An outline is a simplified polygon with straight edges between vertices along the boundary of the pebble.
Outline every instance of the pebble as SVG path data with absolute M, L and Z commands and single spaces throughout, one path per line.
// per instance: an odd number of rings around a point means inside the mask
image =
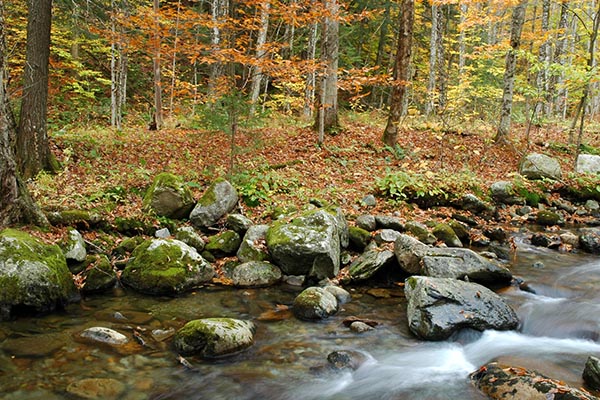
M 359 321 L 354 321 L 350 326 L 350 330 L 357 333 L 362 333 L 373 330 L 374 328 L 363 322 Z
M 113 345 L 121 345 L 125 344 L 129 341 L 126 336 L 112 329 L 104 327 L 92 327 L 83 331 L 80 335 L 81 337 L 89 339 L 96 342 L 108 344 Z

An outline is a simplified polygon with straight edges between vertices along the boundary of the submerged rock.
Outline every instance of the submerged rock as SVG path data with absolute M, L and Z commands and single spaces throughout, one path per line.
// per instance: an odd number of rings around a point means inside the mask
M 39 312 L 51 311 L 77 298 L 78 294 L 72 279 L 72 275 L 67 266 L 65 257 L 59 246 L 44 244 L 38 239 L 26 233 L 11 228 L 0 232 L 0 320 L 10 318 L 16 308 Z
M 121 277 L 123 283 L 141 292 L 151 294 L 176 294 L 193 288 L 212 279 L 215 271 L 210 264 L 191 247 L 177 240 L 153 239 L 144 242 L 135 249 Z
M 69 394 L 78 397 L 76 398 L 91 399 L 104 399 L 111 400 L 120 398 L 125 391 L 126 387 L 121 381 L 109 378 L 90 378 L 86 379 L 82 379 L 71 383 L 67 386 L 66 390 Z
M 515 329 L 518 325 L 519 321 L 515 312 L 500 296 L 481 285 L 474 283 L 445 278 L 434 278 L 419 276 L 414 276 L 407 279 L 405 286 L 405 294 L 408 301 L 407 312 L 409 327 L 412 332 L 419 337 L 428 340 L 443 340 L 462 328 L 471 328 L 482 331 L 486 329 L 506 330 Z
M 45 357 L 49 356 L 67 344 L 66 338 L 58 334 L 39 334 L 39 333 L 34 336 L 13 338 L 8 339 L 2 343 L 1 348 L 7 355 L 19 357 Z
M 123 345 L 129 342 L 128 338 L 124 335 L 119 332 L 109 328 L 103 327 L 90 327 L 81 332 L 80 337 L 84 338 L 91 341 L 101 343 L 112 345 Z
M 294 301 L 293 306 L 293 312 L 296 317 L 303 320 L 317 320 L 324 319 L 336 313 L 338 309 L 338 302 L 335 296 L 325 289 L 318 287 L 309 287 L 299 294 Z
M 206 318 L 187 322 L 175 335 L 173 341 L 173 345 L 178 352 L 183 355 L 198 355 L 205 358 L 214 358 L 233 354 L 246 349 L 252 345 L 254 340 L 253 336 L 255 331 L 255 326 L 252 322 L 230 318 Z
M 485 365 L 470 375 L 470 379 L 475 386 L 491 399 L 504 400 L 534 400 L 538 399 L 543 400 L 549 399 L 560 400 L 598 400 L 595 396 L 577 389 L 567 386 L 563 382 L 549 378 L 536 372 L 518 367 L 503 366 L 496 363 L 490 363 Z
M 354 350 L 337 350 L 339 351 L 334 351 L 328 354 L 327 360 L 331 366 L 337 370 L 346 370 L 344 369 L 356 370 L 362 365 L 369 360 L 369 356 L 361 352 Z

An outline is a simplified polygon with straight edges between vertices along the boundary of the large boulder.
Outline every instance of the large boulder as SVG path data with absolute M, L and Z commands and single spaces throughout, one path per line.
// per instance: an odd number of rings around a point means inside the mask
M 273 285 L 280 281 L 282 277 L 281 270 L 276 266 L 268 262 L 260 261 L 250 261 L 238 265 L 234 268 L 231 274 L 231 278 L 235 286 L 242 287 L 260 287 Z
M 587 386 L 593 390 L 600 391 L 600 359 L 593 356 L 589 356 L 586 362 L 582 376 L 583 379 Z
M 580 154 L 577 159 L 576 168 L 576 173 L 587 173 L 596 174 L 600 173 L 600 155 Z
M 215 269 L 193 248 L 178 240 L 160 239 L 146 240 L 134 250 L 122 274 L 121 279 L 123 283 L 143 293 L 152 294 L 176 294 L 193 288 L 212 279 Z
M 292 309 L 295 316 L 300 319 L 305 320 L 319 320 L 324 319 L 336 313 L 338 309 L 338 302 L 336 296 L 330 292 L 330 291 L 320 287 L 309 287 L 302 292 L 295 298 Z
M 556 180 L 560 180 L 562 176 L 561 167 L 557 160 L 543 154 L 533 153 L 526 156 L 520 165 L 519 170 L 520 174 L 529 179 L 540 179 L 547 178 Z
M 486 329 L 507 330 L 517 328 L 519 321 L 517 315 L 511 307 L 499 296 L 485 287 L 475 283 L 465 282 L 447 278 L 434 278 L 419 276 L 414 276 L 407 279 L 405 286 L 405 294 L 408 301 L 407 312 L 409 328 L 417 336 L 426 340 L 443 340 L 462 328 L 470 328 L 482 331 Z
M 517 193 L 513 183 L 509 181 L 497 181 L 490 186 L 490 194 L 493 200 L 498 203 L 511 205 L 518 204 L 525 204 L 525 199 Z
M 469 249 L 461 248 L 438 248 L 430 247 L 407 235 L 402 235 L 395 241 L 394 252 L 401 268 L 408 273 L 442 278 L 465 279 L 486 284 L 509 283 L 513 276 L 508 269 L 491 262 Z
M 255 325 L 250 321 L 241 320 L 229 318 L 206 318 L 188 322 L 176 333 L 173 340 L 173 344 L 178 353 L 185 355 L 198 355 L 204 358 L 214 358 L 234 354 L 251 346 L 254 339 Z
M 225 257 L 235 255 L 239 248 L 242 240 L 239 235 L 239 234 L 232 230 L 226 230 L 214 236 L 210 237 L 208 242 L 205 247 L 205 250 L 209 252 L 216 257 Z
M 189 217 L 190 221 L 196 228 L 205 229 L 213 225 L 228 213 L 234 209 L 239 199 L 237 191 L 229 182 L 221 178 L 216 180 L 206 191 L 196 204 Z
M 72 262 L 80 263 L 86 260 L 87 252 L 85 242 L 81 234 L 75 229 L 68 230 L 68 235 L 63 244 L 63 248 L 65 256 L 67 263 Z
M 181 178 L 170 173 L 165 172 L 157 175 L 145 195 L 143 201 L 143 207 L 148 210 L 153 210 L 157 215 L 175 219 L 179 219 L 187 217 L 194 206 L 195 202 L 189 187 L 187 187 Z
M 348 242 L 347 225 L 342 223 L 337 213 L 324 209 L 307 212 L 290 221 L 286 219 L 275 221 L 268 230 L 266 234 L 266 243 L 273 260 L 286 275 L 307 275 L 318 280 L 334 276 L 339 272 L 341 244 L 344 240 Z
M 578 389 L 567 386 L 563 382 L 549 378 L 536 372 L 518 367 L 503 366 L 496 363 L 488 363 L 470 375 L 471 382 L 481 391 L 491 399 L 504 400 L 514 399 L 515 400 L 556 399 L 571 400 L 596 400 L 597 397 Z
M 91 264 L 86 269 L 83 274 L 85 278 L 84 285 L 81 290 L 86 293 L 90 293 L 99 292 L 113 288 L 117 282 L 117 276 L 107 256 L 105 255 L 93 255 Z
M 44 312 L 51 311 L 77 298 L 78 294 L 72 278 L 72 275 L 67 266 L 65 256 L 58 245 L 47 245 L 27 233 L 12 229 L 7 229 L 0 232 L 0 320 L 10 318 L 16 309 L 27 309 L 37 312 Z

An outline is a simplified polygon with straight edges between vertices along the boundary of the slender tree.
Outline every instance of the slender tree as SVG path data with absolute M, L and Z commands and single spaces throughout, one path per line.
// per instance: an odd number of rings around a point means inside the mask
M 257 100 L 258 100 L 260 94 L 261 84 L 263 79 L 263 75 L 261 66 L 267 53 L 265 47 L 269 24 L 269 19 L 270 1 L 268 0 L 262 2 L 260 16 L 260 26 L 256 43 L 256 62 L 252 72 L 251 97 L 251 105 L 250 114 L 254 114 Z
M 48 75 L 48 67 L 49 63 L 52 5 L 52 0 L 27 0 L 28 10 L 26 55 L 26 61 L 24 70 L 23 91 L 18 130 L 16 152 L 19 168 L 23 178 L 28 179 L 35 176 L 39 171 L 44 170 L 54 171 L 53 159 L 50 150 L 47 129 Z
M 160 5 L 160 0 L 154 0 L 153 5 L 155 30 L 154 35 L 153 75 L 154 87 L 154 128 L 160 130 L 163 125 L 162 100 L 161 66 L 161 44 L 160 21 L 159 17 Z
M 401 0 L 401 11 L 399 25 L 399 36 L 394 68 L 395 77 L 392 92 L 390 104 L 390 111 L 386 127 L 383 134 L 383 142 L 391 147 L 395 147 L 397 142 L 398 130 L 398 126 L 400 122 L 406 97 L 407 87 L 409 83 L 409 74 L 413 36 L 414 16 L 414 0 Z
M 47 221 L 31 197 L 21 177 L 17 167 L 15 150 L 14 146 L 15 142 L 16 126 L 7 91 L 8 71 L 6 60 L 7 56 L 5 37 L 4 0 L 0 0 L 0 229 L 18 223 L 33 223 L 37 225 L 47 225 Z
M 510 131 L 513 97 L 516 67 L 517 54 L 520 44 L 522 30 L 524 22 L 527 0 L 521 0 L 513 10 L 510 37 L 510 47 L 506 56 L 505 71 L 503 81 L 503 91 L 500 122 L 494 140 L 497 142 L 503 142 L 507 140 Z

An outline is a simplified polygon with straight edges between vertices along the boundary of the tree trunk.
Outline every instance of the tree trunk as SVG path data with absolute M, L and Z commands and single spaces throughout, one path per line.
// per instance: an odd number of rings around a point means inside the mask
M 384 9 L 383 20 L 381 24 L 376 57 L 375 62 L 375 66 L 378 67 L 385 71 L 387 66 L 384 66 L 385 47 L 386 47 L 390 22 L 391 6 L 391 0 L 386 0 Z M 369 101 L 372 107 L 380 108 L 383 104 L 384 91 L 382 87 L 378 86 L 373 86 Z
M 464 25 L 466 21 L 468 9 L 468 4 L 460 4 L 460 25 L 461 27 L 459 37 L 459 53 L 458 58 L 459 80 L 462 80 L 463 74 L 465 73 L 466 57 L 466 29 Z
M 425 111 L 426 115 L 428 116 L 434 111 L 436 102 L 436 76 L 438 60 L 438 49 L 440 48 L 439 43 L 442 39 L 441 22 L 442 18 L 441 7 L 435 4 L 431 4 L 431 10 L 432 20 L 431 24 L 430 45 L 429 66 L 428 87 L 427 85 L 428 99 Z
M 386 127 L 382 139 L 385 144 L 391 147 L 395 148 L 397 141 L 398 129 L 398 125 L 401 119 L 403 107 L 409 82 L 409 74 L 413 35 L 414 15 L 414 0 L 401 0 L 401 14 L 399 24 L 399 37 L 394 69 L 395 69 L 395 77 L 390 104 L 390 112 Z
M 554 54 L 552 54 L 552 63 L 564 66 L 564 55 L 567 43 L 568 16 L 569 12 L 569 8 L 568 3 L 562 2 L 560 5 L 560 14 L 557 28 L 558 32 L 555 44 Z M 564 73 L 561 68 L 559 74 L 550 76 L 548 86 L 549 99 L 548 101 L 549 113 L 551 117 L 555 112 L 562 115 L 563 105 L 563 100 L 565 97 L 564 84 Z
M 312 116 L 315 97 L 315 89 L 316 85 L 315 72 L 314 70 L 310 70 L 307 75 L 306 80 L 304 98 L 304 103 L 303 114 L 306 118 L 310 118 Z M 314 61 L 316 56 L 316 49 L 318 29 L 318 25 L 316 22 L 311 24 L 308 36 L 307 51 L 307 60 Z M 314 0 L 310 1 L 314 4 Z
M 549 103 L 549 78 L 550 56 L 550 44 L 549 40 L 545 40 L 541 45 L 539 50 L 538 61 L 541 66 L 537 74 L 536 81 L 537 90 L 539 94 L 535 107 L 535 116 L 538 117 L 543 108 L 545 116 L 549 116 L 550 110 Z M 550 13 L 550 0 L 543 0 L 541 30 L 545 37 L 549 29 Z
M 171 86 L 169 102 L 169 117 L 173 118 L 175 90 L 176 82 L 176 65 L 178 48 L 179 36 L 180 13 L 181 7 L 181 0 L 178 0 L 177 7 L 176 22 L 174 35 L 173 52 L 171 70 Z
M 228 8 L 228 0 L 211 0 L 211 20 L 212 24 L 211 37 L 211 52 L 213 57 L 216 58 L 221 49 L 222 39 L 221 25 L 223 24 L 229 12 Z M 216 101 L 215 97 L 218 85 L 218 81 L 223 74 L 223 64 L 219 61 L 215 60 L 211 64 L 209 68 L 208 95 L 210 102 Z
M 261 9 L 260 27 L 256 43 L 256 63 L 253 69 L 252 75 L 251 96 L 251 100 L 250 115 L 254 115 L 255 111 L 256 103 L 259 97 L 263 78 L 262 69 L 259 65 L 264 62 L 264 58 L 266 55 L 265 45 L 267 38 L 269 23 L 270 1 L 262 1 Z
M 50 151 L 47 129 L 48 72 L 50 48 L 50 39 L 52 0 L 28 0 L 28 18 L 27 29 L 26 62 L 24 70 L 24 84 L 17 139 L 16 154 L 21 175 L 25 180 L 33 177 L 42 170 L 54 171 L 53 160 Z
M 325 66 L 325 70 L 319 88 L 319 94 L 320 103 L 317 108 L 317 116 L 314 125 L 318 128 L 321 120 L 323 124 L 321 129 L 327 132 L 334 130 L 339 126 L 338 113 L 338 70 L 339 36 L 339 6 L 337 0 L 324 0 L 325 9 L 327 14 L 324 19 L 321 37 L 321 61 Z
M 159 15 L 160 9 L 160 0 L 153 0 L 154 21 L 155 25 L 154 42 L 153 70 L 154 86 L 154 128 L 159 131 L 163 126 L 162 101 L 161 67 L 161 39 Z
M 125 36 L 123 31 L 123 27 L 118 23 L 117 15 L 119 14 L 114 0 L 111 3 L 112 14 L 111 19 L 111 31 L 112 35 L 111 52 L 111 126 L 118 130 L 122 129 L 123 108 L 124 108 L 126 101 L 127 71 L 127 56 L 124 41 Z
M 494 139 L 497 142 L 507 141 L 510 132 L 513 97 L 517 56 L 517 52 L 519 48 L 522 29 L 524 22 L 527 0 L 523 0 L 514 8 L 512 18 L 510 40 L 510 48 L 507 54 L 506 59 L 505 70 L 503 82 L 503 93 L 501 109 L 501 116 L 500 121 L 496 135 Z
M 15 141 L 16 126 L 10 105 L 6 86 L 8 78 L 6 59 L 7 55 L 5 42 L 3 2 L 0 0 L 0 229 L 19 223 L 30 223 L 47 226 L 48 222 L 31 197 L 17 169 L 16 156 L 14 147 Z

